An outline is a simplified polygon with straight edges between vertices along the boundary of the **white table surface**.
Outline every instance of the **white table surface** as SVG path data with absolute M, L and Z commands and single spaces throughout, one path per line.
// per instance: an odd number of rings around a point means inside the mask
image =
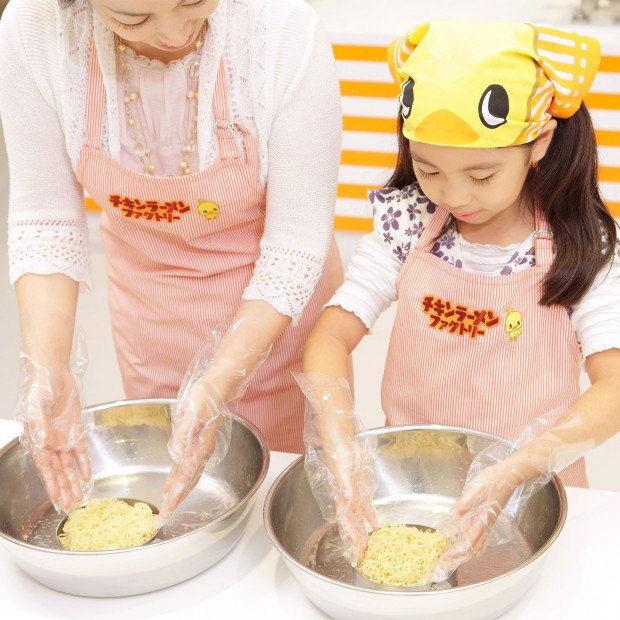
M 267 490 L 279 473 L 295 459 L 295 455 L 272 452 L 269 472 L 259 492 L 244 535 L 232 552 L 217 564 L 193 579 L 161 591 L 124 598 L 85 598 L 60 593 L 39 584 L 18 568 L 7 551 L 5 540 L 0 547 L 0 618 L 8 620 L 38 618 L 71 620 L 95 619 L 133 620 L 149 618 L 194 620 L 251 618 L 256 619 L 316 619 L 328 618 L 308 601 L 268 538 L 262 523 L 262 507 Z M 620 560 L 620 493 L 568 488 L 568 518 L 563 532 L 549 551 L 539 580 L 521 601 L 501 618 L 508 620 L 524 619 L 569 620 L 620 619 L 620 587 L 618 583 L 618 568 Z M 15 424 L 0 419 L 0 446 L 5 445 L 15 434 Z

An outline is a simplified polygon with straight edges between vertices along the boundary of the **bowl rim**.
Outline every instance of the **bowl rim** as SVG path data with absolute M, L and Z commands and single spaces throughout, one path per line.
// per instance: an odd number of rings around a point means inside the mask
M 304 565 L 289 554 L 280 543 L 277 538 L 269 517 L 276 492 L 283 483 L 304 460 L 303 454 L 285 468 L 274 481 L 268 491 L 263 506 L 263 518 L 264 526 L 273 544 L 283 558 L 307 574 L 333 586 L 346 588 L 366 593 L 393 596 L 435 596 L 452 592 L 458 592 L 479 587 L 506 578 L 523 569 L 530 564 L 537 562 L 543 554 L 556 540 L 560 534 L 565 524 L 567 516 L 567 498 L 563 483 L 556 474 L 551 479 L 557 493 L 560 507 L 559 519 L 547 541 L 529 558 L 508 572 L 477 583 L 454 587 L 447 590 L 435 590 L 415 592 L 405 592 L 377 590 L 371 590 L 351 584 L 341 582 L 321 574 Z M 504 441 L 508 440 L 495 435 L 462 427 L 429 424 L 427 425 L 398 425 L 373 428 L 357 433 L 361 437 L 371 435 L 375 436 L 389 433 L 395 430 L 438 430 L 465 433 L 469 435 L 491 440 Z
M 270 450 L 263 434 L 253 423 L 231 412 L 232 419 L 244 426 L 254 434 L 258 441 L 263 453 L 262 467 L 256 480 L 252 487 L 240 501 L 213 520 L 192 531 L 186 532 L 168 540 L 162 540 L 154 539 L 148 543 L 137 547 L 100 551 L 72 551 L 64 549 L 51 549 L 35 545 L 11 536 L 0 529 L 0 538 L 23 547 L 40 552 L 83 557 L 110 555 L 122 553 L 138 552 L 168 544 L 194 535 L 222 521 L 247 504 L 256 494 L 266 477 L 270 463 Z M 140 399 L 118 400 L 82 408 L 82 414 L 93 413 L 110 408 L 128 405 L 148 404 L 159 405 L 173 405 L 176 399 L 160 398 Z M 0 449 L 0 459 L 20 441 L 19 436 Z

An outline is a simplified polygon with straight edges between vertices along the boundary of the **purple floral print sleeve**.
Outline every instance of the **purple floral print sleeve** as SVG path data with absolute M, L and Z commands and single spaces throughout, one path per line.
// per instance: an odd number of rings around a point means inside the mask
M 415 183 L 401 190 L 396 188 L 384 188 L 369 192 L 368 197 L 373 209 L 375 230 L 384 242 L 401 263 L 404 263 L 411 249 L 417 242 L 435 210 L 436 206 L 422 193 L 418 184 Z

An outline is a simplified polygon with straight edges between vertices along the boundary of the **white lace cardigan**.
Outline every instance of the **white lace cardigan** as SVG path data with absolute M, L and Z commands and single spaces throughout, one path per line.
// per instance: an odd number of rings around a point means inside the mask
M 261 182 L 268 186 L 266 220 L 260 255 L 243 299 L 264 299 L 281 313 L 298 320 L 320 276 L 331 240 L 341 142 L 341 111 L 337 76 L 331 46 L 319 19 L 303 0 L 221 0 L 209 20 L 210 31 L 203 50 L 199 82 L 198 157 L 201 170 L 219 158 L 211 103 L 220 57 L 225 59 L 229 102 L 232 115 L 252 129 L 258 142 Z M 85 136 L 85 112 L 90 42 L 94 35 L 107 95 L 103 148 L 118 160 L 120 151 L 119 109 L 117 99 L 113 34 L 93 12 L 88 0 L 77 0 L 67 8 L 61 8 L 57 0 L 11 0 L 0 23 L 0 108 L 10 168 L 9 219 L 9 274 L 12 284 L 24 273 L 61 273 L 89 286 L 89 247 L 82 189 L 74 175 Z

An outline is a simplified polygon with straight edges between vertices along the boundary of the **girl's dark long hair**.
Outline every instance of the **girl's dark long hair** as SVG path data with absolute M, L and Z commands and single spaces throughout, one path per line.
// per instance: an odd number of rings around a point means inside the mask
M 548 306 L 554 305 L 573 306 L 581 300 L 592 284 L 597 274 L 612 259 L 618 240 L 617 225 L 602 199 L 598 184 L 598 156 L 594 130 L 589 112 L 583 103 L 578 112 L 568 119 L 556 119 L 558 124 L 547 152 L 536 168 L 530 170 L 522 191 L 530 205 L 537 199 L 551 229 L 556 252 L 552 266 L 544 279 L 540 304 Z M 409 142 L 402 133 L 402 119 L 399 114 L 398 129 L 399 153 L 396 167 L 386 186 L 402 189 L 416 181 L 409 149 Z

